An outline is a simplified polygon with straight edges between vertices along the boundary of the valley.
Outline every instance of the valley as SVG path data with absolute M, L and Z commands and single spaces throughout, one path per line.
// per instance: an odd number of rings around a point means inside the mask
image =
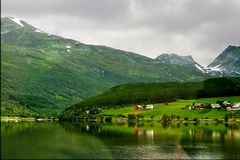
M 47 33 L 21 20 L 18 20 L 12 17 L 1 18 L 1 102 L 5 105 L 1 109 L 2 115 L 17 116 L 21 113 L 22 116 L 29 116 L 40 115 L 44 116 L 59 115 L 64 109 L 80 102 L 90 97 L 93 97 L 107 91 L 112 87 L 124 84 L 143 83 L 156 83 L 176 82 L 180 83 L 187 82 L 201 82 L 206 79 L 213 77 L 232 76 L 239 77 L 239 55 L 240 51 L 239 47 L 231 46 L 226 49 L 215 61 L 206 68 L 195 62 L 191 56 L 179 56 L 176 54 L 163 54 L 154 59 L 150 58 L 134 53 L 120 50 L 104 46 L 92 45 L 88 45 L 74 40 L 68 39 Z M 223 57 L 228 57 L 225 62 Z M 188 90 L 195 90 L 194 87 Z
M 93 159 L 97 160 L 134 159 L 197 159 L 240 159 L 240 37 L 238 15 L 240 15 L 240 0 L 207 0 L 203 1 L 185 0 L 63 0 L 1 0 L 1 109 L 0 113 L 1 129 L 1 160 L 22 159 L 52 159 L 83 160 Z

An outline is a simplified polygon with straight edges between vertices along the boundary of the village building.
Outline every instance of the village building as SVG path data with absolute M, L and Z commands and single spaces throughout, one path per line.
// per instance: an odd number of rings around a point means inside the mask
M 240 105 L 239 101 L 238 103 L 231 103 L 227 101 L 224 101 L 222 105 L 221 105 L 217 103 L 210 104 L 206 103 L 198 104 L 194 106 L 188 105 L 184 106 L 186 107 L 181 109 L 190 110 L 196 110 L 209 109 L 213 108 L 211 109 L 219 109 L 223 107 L 225 109 L 229 111 L 235 111 L 240 110 Z
M 198 110 L 205 109 L 210 105 L 208 104 L 199 104 L 195 106 L 195 109 L 200 109 Z
M 230 106 L 226 107 L 227 110 L 232 110 L 233 111 L 240 110 L 240 103 L 235 103 Z
M 93 109 L 88 112 L 88 114 L 100 114 L 98 113 L 102 112 L 101 108 L 97 108 L 99 109 Z
M 211 104 L 212 109 L 216 109 L 221 108 L 221 105 L 217 104 Z
M 190 106 L 186 105 L 185 108 L 187 110 L 191 110 L 195 108 L 194 106 L 188 105 Z
M 143 106 L 145 107 L 143 108 L 148 109 L 153 109 L 153 104 L 148 104 Z
M 205 108 L 201 105 L 196 105 L 195 108 L 196 110 L 200 110 Z
M 142 110 L 143 108 L 143 106 L 141 105 L 136 105 L 135 108 L 135 110 Z
M 140 110 L 147 109 L 145 110 L 153 109 L 154 108 L 153 104 L 148 104 L 144 105 L 137 105 L 135 106 L 135 110 Z
M 230 102 L 226 101 L 225 102 L 224 100 L 223 105 L 227 110 L 227 108 L 231 108 L 233 106 Z

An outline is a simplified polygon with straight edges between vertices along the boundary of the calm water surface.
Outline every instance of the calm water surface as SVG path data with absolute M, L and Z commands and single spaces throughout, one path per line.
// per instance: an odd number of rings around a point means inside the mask
M 234 125 L 229 126 L 221 124 L 213 125 L 200 124 L 196 125 L 191 124 L 185 125 L 164 125 L 156 123 L 126 124 L 109 124 L 83 123 L 79 124 L 50 122 L 20 122 L 16 123 L 1 123 L 1 159 L 45 159 L 43 158 L 52 159 L 112 159 L 240 159 L 240 125 Z

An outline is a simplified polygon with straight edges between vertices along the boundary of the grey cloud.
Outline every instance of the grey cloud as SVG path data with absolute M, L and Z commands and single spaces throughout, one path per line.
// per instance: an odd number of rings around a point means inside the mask
M 144 0 L 20 0 L 2 0 L 2 14 L 8 16 L 15 16 L 28 22 L 45 31 L 81 41 L 85 43 L 105 45 L 125 50 L 133 51 L 154 58 L 159 54 L 169 52 L 184 55 L 192 55 L 201 64 L 207 65 L 224 49 L 229 45 L 239 45 L 240 39 L 240 21 L 237 19 L 240 14 L 240 0 Z
M 80 17 L 91 18 L 97 20 L 109 20 L 124 16 L 128 11 L 129 1 L 125 0 L 113 0 L 115 1 L 109 0 L 3 0 L 3 9 L 2 7 L 3 12 L 6 12 L 11 14 L 18 13 L 20 17 L 22 15 L 36 16 L 55 15 L 68 15 L 74 17 Z

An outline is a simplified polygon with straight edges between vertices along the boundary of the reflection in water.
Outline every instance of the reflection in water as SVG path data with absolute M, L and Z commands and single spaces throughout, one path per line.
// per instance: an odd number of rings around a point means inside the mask
M 159 123 L 151 124 L 146 123 L 136 124 L 109 124 L 87 123 L 74 123 L 40 122 L 22 122 L 18 123 L 1 123 L 1 158 L 29 158 L 31 159 L 38 158 L 77 159 L 144 159 L 202 159 L 240 159 L 239 149 L 240 145 L 240 126 L 208 125 L 194 125 L 190 124 L 186 125 L 174 124 L 176 125 L 158 124 Z
M 200 126 L 194 129 L 190 129 L 189 132 L 182 137 L 181 142 L 182 147 L 188 154 L 191 158 L 198 159 L 239 159 L 240 157 L 239 149 L 240 145 L 240 140 L 239 136 L 240 130 L 239 126 L 222 126 L 224 125 L 210 126 L 211 125 L 204 127 L 205 126 Z
M 60 124 L 52 122 L 42 122 L 44 123 L 36 122 L 31 123 L 27 122 L 21 122 L 19 123 L 1 123 L 1 159 L 35 159 L 39 158 L 44 159 L 44 158 L 53 159 L 53 158 L 60 159 L 60 158 L 67 159 L 77 159 L 81 158 L 85 159 L 102 157 L 109 158 L 113 158 L 107 148 L 102 141 L 95 137 L 87 134 L 81 134 L 74 132 L 70 132 L 62 128 Z

